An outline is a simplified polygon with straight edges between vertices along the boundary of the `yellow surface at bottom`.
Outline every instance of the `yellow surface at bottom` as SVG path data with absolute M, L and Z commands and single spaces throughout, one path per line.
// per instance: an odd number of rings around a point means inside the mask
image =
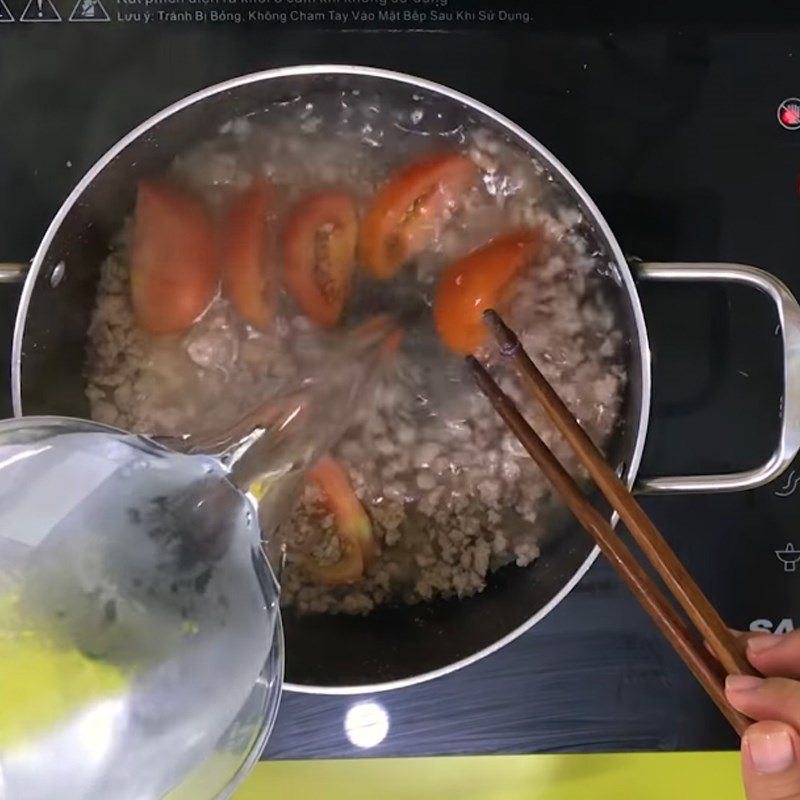
M 653 754 L 555 755 L 421 758 L 376 760 L 261 762 L 235 795 L 233 800 L 307 800 L 499 800 L 664 800 L 742 800 L 738 753 L 657 753 Z

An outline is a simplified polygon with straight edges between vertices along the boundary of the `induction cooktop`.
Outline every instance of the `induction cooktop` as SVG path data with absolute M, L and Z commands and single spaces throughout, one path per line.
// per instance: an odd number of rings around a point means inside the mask
M 797 12 L 752 8 L 714 13 L 691 3 L 611 12 L 589 3 L 390 0 L 1 0 L 0 10 L 0 262 L 30 259 L 50 219 L 72 186 L 103 152 L 138 123 L 180 97 L 218 81 L 255 70 L 299 63 L 356 63 L 408 72 L 451 86 L 494 107 L 531 132 L 562 160 L 598 203 L 630 260 L 744 262 L 769 270 L 800 294 L 800 20 Z M 538 625 L 506 648 L 446 678 L 381 694 L 341 697 L 286 694 L 265 758 L 699 749 L 734 748 L 736 738 L 607 564 L 600 558 L 570 595 Z M 640 286 L 653 349 L 654 409 L 642 475 L 721 472 L 753 466 L 769 457 L 779 432 L 783 362 L 776 316 L 767 299 L 745 288 L 702 283 Z M 800 624 L 800 462 L 771 485 L 739 494 L 647 497 L 641 501 L 728 622 L 737 628 L 785 632 Z M 0 353 L 8 354 L 18 287 L 0 287 Z M 3 376 L 0 413 L 11 414 L 7 376 Z

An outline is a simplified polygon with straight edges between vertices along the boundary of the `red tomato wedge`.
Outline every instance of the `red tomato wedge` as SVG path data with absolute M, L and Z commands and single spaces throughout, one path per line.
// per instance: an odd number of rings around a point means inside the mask
M 344 192 L 325 192 L 312 195 L 301 201 L 291 213 L 284 231 L 284 279 L 287 288 L 297 301 L 306 315 L 321 327 L 334 327 L 339 320 L 349 295 L 355 263 L 358 229 L 356 210 L 352 197 Z
M 364 569 L 376 558 L 376 548 L 369 517 L 354 492 L 344 468 L 336 461 L 327 455 L 322 458 L 308 474 L 308 480 L 317 484 L 336 520 L 338 536 L 340 540 L 342 556 L 339 562 L 331 565 L 314 565 L 310 568 L 315 577 L 324 583 L 331 585 L 355 582 L 362 577 Z
M 214 233 L 210 214 L 199 199 L 164 182 L 144 180 L 139 183 L 135 213 L 130 270 L 132 300 L 136 322 L 140 328 L 152 334 L 175 334 L 187 330 L 206 309 L 217 292 L 219 275 L 214 244 Z
M 328 586 L 347 585 L 355 583 L 362 579 L 364 571 L 364 560 L 360 549 L 351 542 L 343 540 L 340 545 L 341 551 L 341 556 L 338 562 L 323 565 L 311 563 L 306 565 L 311 577 L 320 584 Z
M 222 290 L 229 298 L 239 315 L 248 323 L 262 330 L 268 328 L 274 318 L 278 291 L 275 265 L 270 262 L 270 246 L 268 217 L 273 206 L 273 188 L 265 181 L 256 179 L 250 186 L 234 199 L 221 220 L 219 236 L 220 257 L 222 268 Z
M 390 279 L 401 267 L 424 250 L 436 237 L 478 179 L 478 169 L 468 157 L 457 154 L 430 156 L 404 167 L 377 192 L 362 223 L 360 242 L 360 254 L 365 266 L 375 278 Z
M 485 310 L 502 304 L 504 296 L 517 274 L 527 265 L 540 249 L 541 237 L 538 231 L 530 230 L 503 235 L 473 251 L 446 269 L 439 283 L 434 308 L 435 325 L 440 338 L 451 349 L 462 354 L 472 353 L 485 343 L 487 333 L 481 318 Z

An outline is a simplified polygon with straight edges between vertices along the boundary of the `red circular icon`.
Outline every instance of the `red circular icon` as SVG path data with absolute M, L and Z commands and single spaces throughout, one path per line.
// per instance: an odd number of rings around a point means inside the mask
M 778 120 L 782 127 L 788 130 L 795 130 L 800 129 L 800 98 L 788 98 L 781 103 L 777 112 Z

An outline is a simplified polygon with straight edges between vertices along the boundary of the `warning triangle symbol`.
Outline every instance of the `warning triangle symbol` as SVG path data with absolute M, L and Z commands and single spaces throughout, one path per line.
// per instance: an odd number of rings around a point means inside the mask
M 61 17 L 51 0 L 29 0 L 20 18 L 20 22 L 61 22 Z
M 101 1 L 102 0 L 77 0 L 69 19 L 72 22 L 109 22 L 110 18 Z
M 5 3 L 4 0 L 0 0 L 0 23 L 10 22 L 14 22 L 14 18 L 8 7 Z

